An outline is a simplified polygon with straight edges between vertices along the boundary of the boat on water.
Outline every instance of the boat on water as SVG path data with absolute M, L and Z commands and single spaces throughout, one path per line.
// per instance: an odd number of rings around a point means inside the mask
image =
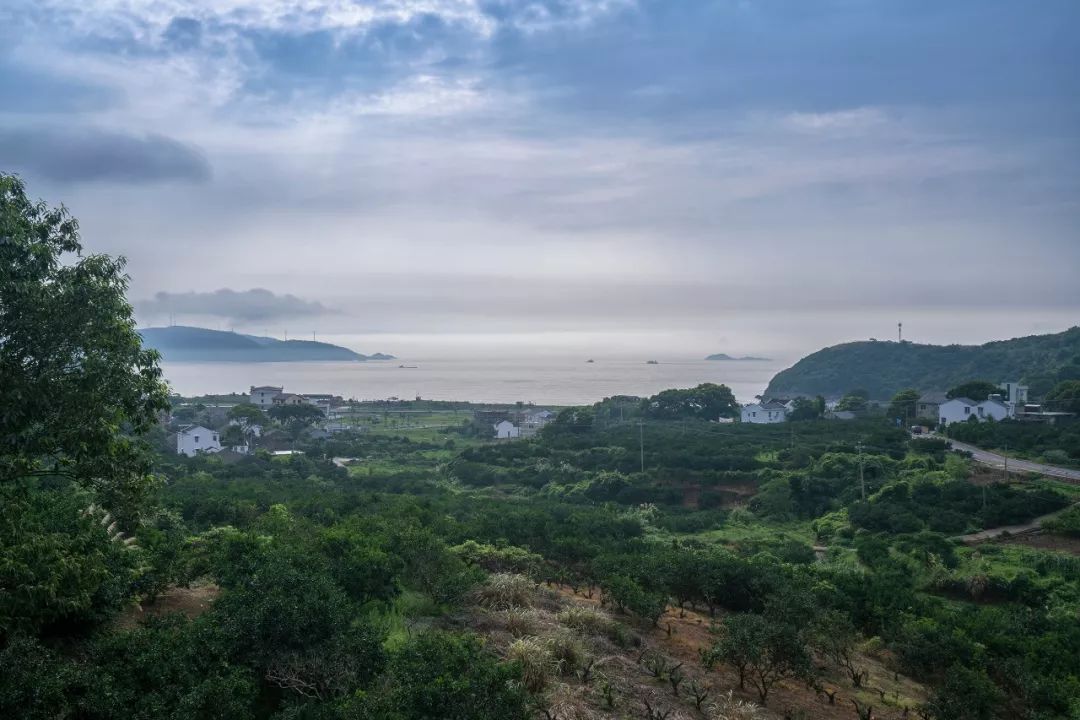
M 415 369 L 419 366 L 413 365 L 407 365 L 401 364 L 403 365 L 399 365 L 399 369 Z
M 654 360 L 650 360 L 646 361 L 646 364 L 654 365 L 658 365 L 659 364 L 658 361 Z
M 593 363 L 596 362 L 592 359 L 589 359 L 585 362 L 588 363 Z

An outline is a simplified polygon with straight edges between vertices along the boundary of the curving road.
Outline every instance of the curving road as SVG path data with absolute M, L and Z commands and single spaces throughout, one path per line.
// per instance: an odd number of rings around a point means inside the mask
M 1059 478 L 1075 484 L 1080 484 L 1080 470 L 1064 468 L 1009 457 L 1007 461 L 1008 471 L 1029 472 Z M 949 439 L 952 449 L 971 453 L 973 460 L 981 464 L 1004 470 L 1006 461 L 1005 456 L 979 448 L 975 446 Z

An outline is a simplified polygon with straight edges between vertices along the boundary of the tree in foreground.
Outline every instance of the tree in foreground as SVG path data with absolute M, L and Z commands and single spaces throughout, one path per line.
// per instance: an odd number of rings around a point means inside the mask
M 132 529 L 152 484 L 149 460 L 140 436 L 154 425 L 157 413 L 169 406 L 155 351 L 144 350 L 125 296 L 127 285 L 123 260 L 101 255 L 82 255 L 77 223 L 65 210 L 30 201 L 19 178 L 0 173 L 0 501 L 0 644 L 8 633 L 29 632 L 96 621 L 118 606 L 132 589 L 133 553 L 121 531 Z
M 64 209 L 30 201 L 19 177 L 0 174 L 0 378 L 0 483 L 5 484 L 36 476 L 62 475 L 96 491 L 107 508 L 127 518 L 149 485 L 149 465 L 137 438 L 155 423 L 157 413 L 168 407 L 167 390 L 162 381 L 156 351 L 144 349 L 125 295 L 128 282 L 123 259 L 98 254 L 83 255 L 76 220 Z

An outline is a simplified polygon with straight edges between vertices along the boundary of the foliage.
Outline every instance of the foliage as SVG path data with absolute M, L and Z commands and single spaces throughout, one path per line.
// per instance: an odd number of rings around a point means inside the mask
M 138 553 L 110 531 L 114 521 L 104 513 L 96 514 L 88 511 L 89 501 L 86 494 L 71 493 L 64 489 L 48 490 L 21 483 L 0 488 L 0 642 L 14 631 L 35 633 L 65 628 L 69 631 L 78 631 L 106 618 L 122 604 L 133 588 Z
M 916 417 L 916 406 L 920 396 L 919 391 L 912 389 L 906 389 L 898 392 L 893 396 L 887 411 L 887 417 L 893 419 L 898 418 L 906 422 Z
M 947 391 L 946 398 L 950 399 L 959 398 L 965 398 L 979 402 L 987 399 L 990 395 L 1000 393 L 1001 391 L 996 383 L 983 380 L 973 380 L 956 386 Z
M 1080 413 L 1080 379 L 1060 381 L 1045 397 L 1044 404 L 1048 410 L 1064 412 Z
M 386 680 L 368 696 L 357 700 L 354 716 L 387 720 L 523 720 L 529 717 L 525 694 L 516 681 L 521 677 L 521 668 L 515 664 L 499 662 L 485 650 L 476 637 L 431 631 L 423 633 L 401 650 L 390 656 Z
M 317 407 L 307 404 L 299 405 L 274 405 L 268 412 L 269 416 L 276 421 L 294 427 L 307 427 L 320 420 L 325 418 L 324 413 Z
M 836 398 L 854 385 L 867 389 L 873 398 L 887 398 L 904 388 L 916 388 L 922 391 L 944 390 L 977 377 L 1026 381 L 1046 373 L 1055 378 L 1080 352 L 1080 326 L 1060 333 L 1027 337 L 975 346 L 950 345 L 946 346 L 924 345 L 907 342 L 862 341 L 828 347 L 801 359 L 792 367 L 777 374 L 769 384 L 765 394 L 772 396 L 801 393 Z
M 704 383 L 693 388 L 665 390 L 647 399 L 643 406 L 646 417 L 666 420 L 685 419 L 689 418 L 707 420 L 736 417 L 739 410 L 739 406 L 729 386 L 710 383 Z
M 99 493 L 101 502 L 128 522 L 149 489 L 148 463 L 137 438 L 156 422 L 156 414 L 169 406 L 155 352 L 143 349 L 125 293 L 127 286 L 123 260 L 103 255 L 83 255 L 76 221 L 65 210 L 30 201 L 19 178 L 0 173 L 0 375 L 3 379 L 0 406 L 0 484 L 33 475 L 62 474 Z

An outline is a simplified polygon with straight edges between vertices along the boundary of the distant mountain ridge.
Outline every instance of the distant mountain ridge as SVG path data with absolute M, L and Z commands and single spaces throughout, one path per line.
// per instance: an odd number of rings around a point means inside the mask
M 774 377 L 765 392 L 767 396 L 806 394 L 837 398 L 853 388 L 865 389 L 873 399 L 887 399 L 900 390 L 910 388 L 922 391 L 944 391 L 970 380 L 1019 381 L 1033 384 L 1075 362 L 1080 355 L 1080 326 L 1060 333 L 1023 337 L 975 346 L 953 345 L 943 346 L 890 341 L 861 341 L 832 346 L 808 355 Z
M 715 354 L 711 354 L 704 359 L 710 361 L 768 361 L 769 358 L 750 356 L 735 357 L 724 353 L 719 353 Z
M 169 326 L 143 329 L 139 331 L 144 345 L 158 350 L 165 360 L 195 362 L 258 362 L 391 360 L 395 356 L 378 353 L 367 356 L 337 345 L 315 341 L 299 340 L 280 340 L 273 338 L 187 326 Z

